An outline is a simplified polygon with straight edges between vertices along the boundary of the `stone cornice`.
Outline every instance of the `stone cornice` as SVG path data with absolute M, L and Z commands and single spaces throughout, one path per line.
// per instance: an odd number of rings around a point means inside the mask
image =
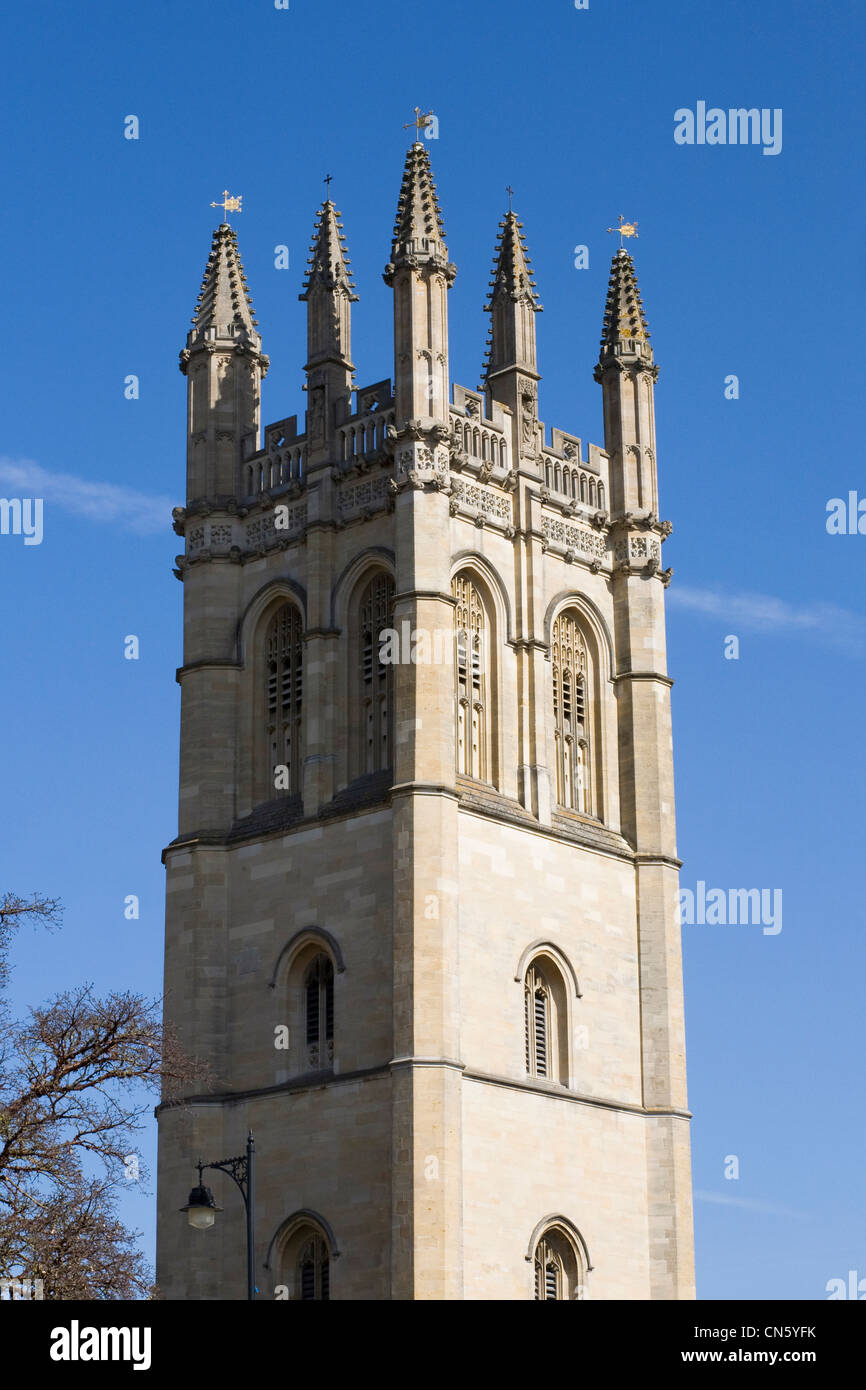
M 224 668 L 239 670 L 243 669 L 243 664 L 233 659 L 205 659 L 200 661 L 193 662 L 176 669 L 176 681 L 180 684 L 183 677 L 189 673 L 202 670 Z
M 636 866 L 656 866 L 669 867 L 678 870 L 682 868 L 683 861 L 679 860 L 678 858 L 657 853 L 645 853 L 637 852 L 635 855 L 635 862 Z
M 500 804 L 482 805 L 471 799 L 471 792 L 459 791 L 460 812 L 520 827 L 531 834 L 540 835 L 559 843 L 581 848 L 593 853 L 634 863 L 634 851 L 616 832 L 610 831 L 603 825 L 592 823 L 584 831 L 582 823 L 576 822 L 567 829 L 560 826 L 542 824 L 523 808 L 518 806 L 512 811 L 503 797 Z M 601 845 L 591 832 L 596 829 L 604 835 L 611 836 L 611 843 Z M 500 796 L 491 789 L 494 798 Z
M 665 674 L 647 670 L 632 670 L 623 672 L 613 675 L 611 679 L 614 683 L 627 680 L 639 680 L 656 681 L 668 686 L 670 689 L 674 684 L 674 679 Z
M 308 1073 L 268 1086 L 238 1088 L 189 1095 L 170 1101 L 162 1101 L 153 1110 L 157 1118 L 162 1112 L 193 1105 L 207 1106 L 233 1104 L 243 1100 L 275 1098 L 281 1095 L 329 1088 L 362 1081 L 383 1080 L 399 1069 L 436 1068 L 458 1071 L 465 1081 L 527 1093 L 557 1101 L 630 1114 L 648 1119 L 667 1117 L 690 1121 L 692 1112 L 677 1107 L 647 1106 L 610 1097 L 596 1096 L 530 1078 L 518 1078 L 474 1069 L 459 1060 L 446 1057 L 404 1056 L 376 1066 L 338 1073 L 328 1070 Z
M 555 1083 L 547 1083 L 531 1078 L 515 1078 L 493 1073 L 488 1073 L 463 1065 L 463 1080 L 546 1096 L 551 1099 L 633 1114 L 649 1118 L 665 1116 L 691 1120 L 692 1112 L 674 1107 L 647 1107 L 634 1102 L 620 1101 L 607 1097 L 599 1097 L 580 1092 Z
M 417 590 L 402 590 L 394 594 L 394 603 L 408 599 L 421 600 L 438 600 L 455 608 L 458 600 L 451 594 L 443 591 L 415 589 Z

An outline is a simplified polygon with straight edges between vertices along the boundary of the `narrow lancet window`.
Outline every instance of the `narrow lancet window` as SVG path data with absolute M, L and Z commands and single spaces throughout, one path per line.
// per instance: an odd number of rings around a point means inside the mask
M 553 707 L 556 751 L 557 802 L 564 807 L 588 814 L 592 814 L 592 792 L 589 775 L 590 759 L 590 724 L 588 706 L 588 668 L 586 646 L 574 613 L 565 612 L 554 621 L 552 639 Z
M 266 722 L 270 787 L 270 795 L 297 794 L 301 791 L 301 732 L 303 685 L 302 630 L 300 613 L 292 603 L 286 603 L 276 613 L 268 626 L 265 644 L 266 678 Z
M 478 780 L 490 780 L 489 719 L 489 688 L 487 627 L 484 606 L 476 587 L 467 575 L 459 575 L 454 582 L 457 672 L 457 704 L 456 717 L 457 771 Z
M 393 765 L 392 733 L 394 672 L 392 663 L 381 661 L 383 630 L 391 627 L 393 620 L 394 584 L 391 576 L 380 572 L 368 584 L 361 595 L 359 609 L 359 751 L 357 773 L 362 774 L 384 771 Z

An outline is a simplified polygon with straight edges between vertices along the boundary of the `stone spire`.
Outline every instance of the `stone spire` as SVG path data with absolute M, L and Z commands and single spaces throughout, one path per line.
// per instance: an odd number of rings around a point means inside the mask
M 442 220 L 427 150 L 418 140 L 408 150 L 399 198 L 390 260 L 384 271 L 385 282 L 394 289 L 395 359 L 395 427 L 398 432 L 411 426 L 415 440 L 422 433 L 434 430 L 448 435 L 450 390 L 448 360 L 447 292 L 456 275 L 456 268 L 449 260 Z
M 483 384 L 491 396 L 511 409 L 517 419 L 521 411 L 524 396 L 533 394 L 529 385 L 538 382 L 535 317 L 543 308 L 539 302 L 521 222 L 510 209 L 500 224 L 492 273 L 485 309 L 491 316 L 483 374 Z
M 449 285 L 453 280 L 457 270 L 449 262 L 441 213 L 427 149 L 423 143 L 415 142 L 410 148 L 406 158 L 393 235 L 391 261 L 385 271 L 385 282 L 391 285 L 394 270 L 412 261 L 436 266 L 450 272 Z
M 318 210 L 302 293 L 298 296 L 301 301 L 310 303 L 318 293 L 333 297 L 342 295 L 350 302 L 357 302 L 358 298 L 349 268 L 351 261 L 346 252 L 346 241 L 340 214 L 331 200 L 327 198 Z
M 225 222 L 213 234 L 211 251 L 206 266 L 192 322 L 193 327 L 187 338 L 187 348 L 191 349 L 203 342 L 226 338 L 248 342 L 258 350 L 261 344 L 245 274 L 238 248 L 236 232 Z
M 307 346 L 308 433 L 310 462 L 315 463 L 315 453 L 324 451 L 334 428 L 349 416 L 354 369 L 351 359 L 351 303 L 357 302 L 340 214 L 328 197 L 318 210 L 303 289 L 298 298 L 307 304 Z
M 654 409 L 654 384 L 658 374 L 649 340 L 649 334 L 632 256 L 622 247 L 613 256 L 604 315 L 600 355 L 594 374 L 603 391 L 605 448 L 610 457 L 611 513 L 614 519 L 627 513 L 658 514 L 658 502 Z
M 622 247 L 613 256 L 603 323 L 599 369 L 603 370 L 620 356 L 640 357 L 652 363 L 652 352 L 649 342 L 650 335 L 643 307 L 634 264 L 631 255 Z
M 268 369 L 269 359 L 260 351 L 262 346 L 234 230 L 225 222 L 216 229 L 185 348 L 180 353 L 180 369 L 188 377 L 187 501 L 206 500 L 213 504 L 239 494 L 241 461 L 259 448 L 260 402 L 261 383 Z

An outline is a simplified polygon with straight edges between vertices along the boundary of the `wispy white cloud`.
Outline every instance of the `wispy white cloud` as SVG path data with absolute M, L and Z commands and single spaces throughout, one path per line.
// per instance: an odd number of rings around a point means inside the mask
M 866 616 L 828 602 L 817 602 L 799 605 L 771 595 L 748 592 L 742 593 L 725 593 L 719 590 L 682 587 L 674 584 L 668 592 L 670 606 L 723 620 L 733 633 L 739 628 L 759 631 L 809 635 L 839 646 L 862 648 L 866 642 Z
M 94 522 L 121 525 L 138 534 L 168 533 L 171 524 L 172 507 L 177 504 L 168 498 L 145 493 L 121 484 L 94 481 L 71 474 L 49 471 L 30 460 L 17 460 L 0 456 L 0 488 L 6 496 L 38 497 L 72 514 L 84 517 Z
M 755 1199 L 735 1196 L 730 1194 L 709 1192 L 695 1189 L 694 1196 L 696 1201 L 711 1204 L 741 1208 L 760 1214 L 766 1214 L 790 1217 L 804 1217 L 804 1213 L 760 1199 Z

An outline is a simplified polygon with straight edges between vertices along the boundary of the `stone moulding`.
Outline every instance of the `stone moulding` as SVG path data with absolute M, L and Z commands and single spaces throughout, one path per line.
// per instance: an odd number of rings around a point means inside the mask
M 559 549 L 564 555 L 569 551 L 575 552 L 573 557 L 585 562 L 591 560 L 603 561 L 606 553 L 605 539 L 603 535 L 586 527 L 570 524 L 558 517 L 552 516 L 542 513 L 542 544 L 545 549 Z
M 472 520 L 477 524 L 487 524 L 507 530 L 513 526 L 513 508 L 511 495 L 479 483 L 472 483 L 460 478 L 453 478 L 451 487 L 452 497 L 450 509 L 452 515 L 461 515 Z

